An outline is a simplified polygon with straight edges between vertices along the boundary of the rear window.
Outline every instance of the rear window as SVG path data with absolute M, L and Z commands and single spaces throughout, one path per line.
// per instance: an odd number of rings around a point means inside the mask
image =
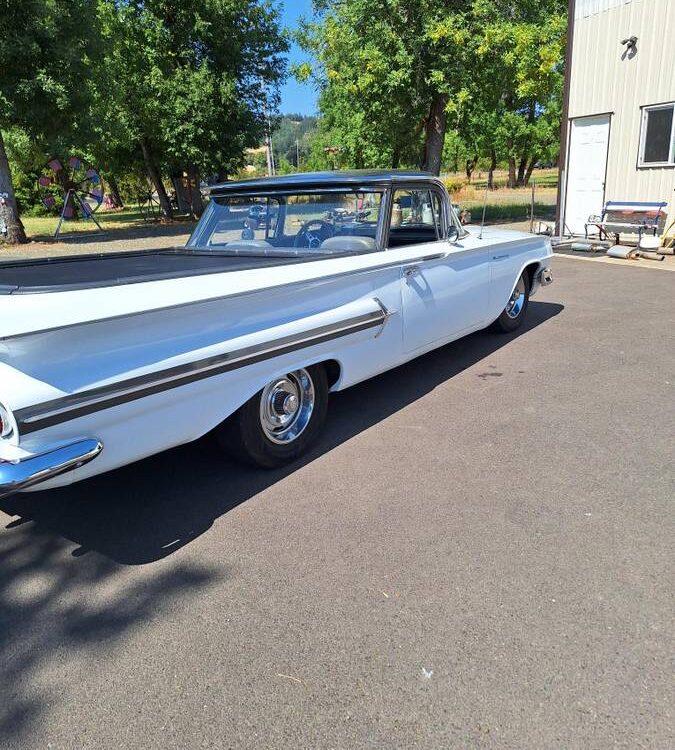
M 216 197 L 212 199 L 188 243 L 188 247 L 203 250 L 254 254 L 333 254 L 341 252 L 361 252 L 377 249 L 377 239 L 381 219 L 382 191 L 336 192 L 335 191 L 261 196 L 236 196 Z

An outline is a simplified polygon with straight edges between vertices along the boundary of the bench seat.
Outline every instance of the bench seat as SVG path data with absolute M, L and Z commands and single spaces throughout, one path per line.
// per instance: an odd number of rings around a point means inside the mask
M 609 201 L 604 205 L 602 216 L 590 216 L 585 225 L 585 237 L 589 237 L 589 227 L 596 227 L 601 240 L 613 234 L 617 244 L 621 234 L 636 234 L 640 236 L 644 233 L 649 232 L 656 236 L 663 232 L 667 216 L 665 212 L 668 202 L 631 202 Z

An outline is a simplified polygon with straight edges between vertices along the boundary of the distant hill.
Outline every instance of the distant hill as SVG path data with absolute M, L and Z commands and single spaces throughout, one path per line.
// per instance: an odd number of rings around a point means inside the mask
M 295 169 L 302 169 L 303 163 L 307 161 L 310 151 L 312 139 L 317 129 L 317 118 L 313 116 L 306 116 L 295 113 L 288 113 L 277 118 L 272 138 L 272 145 L 278 165 L 280 160 L 284 160 Z M 300 164 L 297 164 L 299 154 Z

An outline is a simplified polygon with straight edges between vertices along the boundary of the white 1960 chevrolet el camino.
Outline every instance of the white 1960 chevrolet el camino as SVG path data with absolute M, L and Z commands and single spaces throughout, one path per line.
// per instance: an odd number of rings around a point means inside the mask
M 223 184 L 212 189 L 208 206 L 185 248 L 0 263 L 0 496 L 20 490 L 60 486 L 107 471 L 215 431 L 225 451 L 261 466 L 273 467 L 296 459 L 316 438 L 325 420 L 329 390 L 340 390 L 490 324 L 506 333 L 518 327 L 538 286 L 550 283 L 550 243 L 545 238 L 491 228 L 461 227 L 442 182 L 425 173 L 377 171 L 304 174 Z

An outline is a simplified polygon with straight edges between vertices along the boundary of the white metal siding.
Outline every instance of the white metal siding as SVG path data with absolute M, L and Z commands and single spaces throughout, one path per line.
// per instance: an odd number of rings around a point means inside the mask
M 576 0 L 575 5 L 575 18 L 577 19 L 587 17 L 604 11 L 622 4 L 630 3 L 633 0 Z
M 675 167 L 637 168 L 641 121 L 641 107 L 675 100 L 675 0 L 577 0 L 572 59 L 569 108 L 569 118 L 612 113 L 605 198 L 609 200 L 665 200 L 669 202 L 668 214 L 675 214 Z M 631 36 L 637 36 L 637 54 L 631 59 L 622 56 L 626 49 L 620 41 Z

